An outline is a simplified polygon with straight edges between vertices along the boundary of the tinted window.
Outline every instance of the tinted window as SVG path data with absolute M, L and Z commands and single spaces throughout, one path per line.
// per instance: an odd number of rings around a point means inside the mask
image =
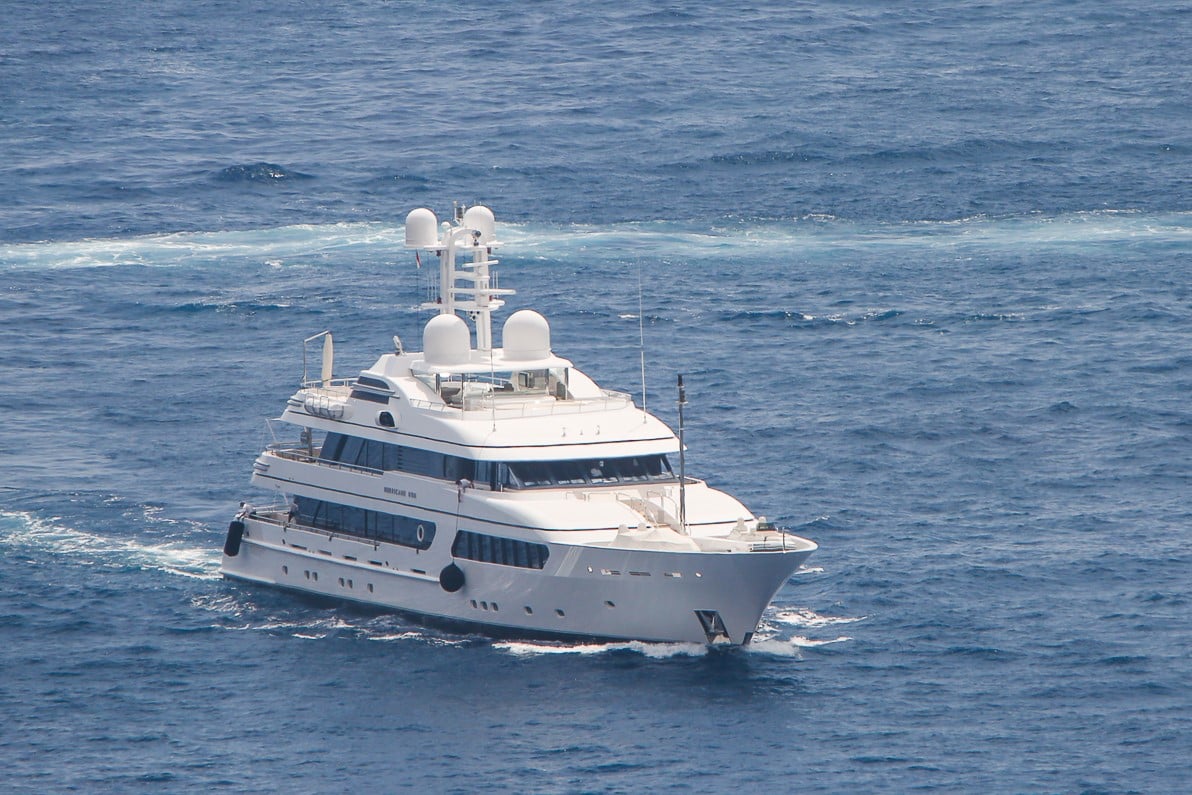
M 526 488 L 583 485 L 590 484 L 595 485 L 674 479 L 669 463 L 664 455 L 645 456 L 611 459 L 590 459 L 542 462 L 511 462 L 507 464 L 508 476 L 502 481 L 511 488 Z
M 389 445 L 380 442 L 368 441 L 366 445 L 364 465 L 373 469 L 380 470 L 384 468 L 384 451 Z
M 542 569 L 549 556 L 549 548 L 543 544 L 461 530 L 457 533 L 452 549 L 453 557 L 515 567 Z
M 344 435 L 337 433 L 329 433 L 326 438 L 320 452 L 320 459 L 332 461 L 338 461 L 341 454 L 345 439 Z
M 362 509 L 300 496 L 295 499 L 294 517 L 298 522 L 315 528 L 395 543 L 419 549 L 428 549 L 434 538 L 436 527 L 435 522 Z

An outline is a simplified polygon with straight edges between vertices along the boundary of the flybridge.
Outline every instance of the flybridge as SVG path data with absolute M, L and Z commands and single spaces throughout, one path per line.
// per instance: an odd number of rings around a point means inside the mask
M 423 304 L 423 309 L 436 309 L 442 315 L 454 315 L 457 310 L 464 311 L 476 326 L 476 349 L 483 351 L 492 351 L 491 311 L 505 305 L 499 296 L 514 294 L 515 290 L 495 288 L 491 268 L 500 262 L 490 256 L 501 243 L 495 239 L 495 219 L 491 210 L 481 204 L 467 208 L 456 206 L 454 222 L 443 221 L 441 227 L 434 212 L 425 208 L 414 209 L 407 216 L 405 226 L 405 244 L 407 249 L 426 250 L 438 256 L 440 264 L 440 294 L 437 302 Z

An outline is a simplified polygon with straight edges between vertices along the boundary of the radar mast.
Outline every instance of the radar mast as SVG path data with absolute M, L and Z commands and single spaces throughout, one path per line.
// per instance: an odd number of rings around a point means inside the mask
M 432 210 L 422 208 L 411 211 L 406 218 L 406 248 L 428 251 L 438 256 L 440 265 L 439 294 L 437 301 L 422 304 L 422 309 L 435 309 L 441 314 L 454 314 L 460 310 L 472 321 L 476 331 L 476 349 L 492 352 L 491 312 L 506 303 L 498 296 L 515 294 L 514 290 L 497 288 L 491 268 L 500 262 L 490 256 L 501 243 L 495 239 L 494 215 L 490 209 L 482 205 L 467 207 L 455 205 L 453 221 L 440 224 Z

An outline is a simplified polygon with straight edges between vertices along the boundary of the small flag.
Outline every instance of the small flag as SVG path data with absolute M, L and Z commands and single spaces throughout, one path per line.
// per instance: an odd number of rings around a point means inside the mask
M 420 269 L 421 267 L 421 261 L 419 252 L 415 251 L 415 255 L 417 267 Z

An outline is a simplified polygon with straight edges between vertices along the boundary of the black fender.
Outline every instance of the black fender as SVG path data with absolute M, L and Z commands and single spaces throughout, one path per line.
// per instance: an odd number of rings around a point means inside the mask
M 225 542 L 223 549 L 224 555 L 230 557 L 236 557 L 240 551 L 241 543 L 245 529 L 245 524 L 241 521 L 237 519 L 232 521 L 229 525 Z
M 449 593 L 453 593 L 458 591 L 465 585 L 465 579 L 464 572 L 455 563 L 451 563 L 440 572 L 439 581 L 442 588 Z

